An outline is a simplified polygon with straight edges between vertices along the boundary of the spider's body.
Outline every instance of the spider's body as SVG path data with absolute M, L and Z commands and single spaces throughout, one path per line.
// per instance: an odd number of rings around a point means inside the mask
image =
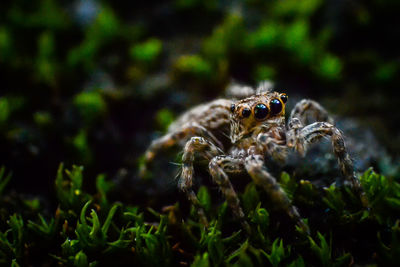
M 290 115 L 287 126 L 285 122 L 285 105 L 288 98 L 285 94 L 274 92 L 263 83 L 256 91 L 249 87 L 239 86 L 230 87 L 231 96 L 237 100 L 220 99 L 195 107 L 183 114 L 171 125 L 167 134 L 153 142 L 146 153 L 147 164 L 156 156 L 157 152 L 174 145 L 180 145 L 184 147 L 182 159 L 182 170 L 178 185 L 180 189 L 186 193 L 190 201 L 197 207 L 200 219 L 205 225 L 208 221 L 192 187 L 194 175 L 193 163 L 198 159 L 206 159 L 209 163 L 208 168 L 214 182 L 219 186 L 235 216 L 240 219 L 244 227 L 249 231 L 249 227 L 246 221 L 236 193 L 229 179 L 229 175 L 233 173 L 248 173 L 255 183 L 267 192 L 280 208 L 286 210 L 289 215 L 301 225 L 305 227 L 296 208 L 291 204 L 288 198 L 273 176 L 268 172 L 264 164 L 265 157 L 271 157 L 275 160 L 284 161 L 289 149 L 294 149 L 304 156 L 307 146 L 325 136 L 331 137 L 334 152 L 338 159 L 339 165 L 345 180 L 358 190 L 360 186 L 358 181 L 354 174 L 352 162 L 347 152 L 341 132 L 333 125 L 333 121 L 324 108 L 314 101 L 310 100 L 303 100 L 296 104 Z M 306 118 L 312 116 L 316 122 L 309 125 L 304 125 Z

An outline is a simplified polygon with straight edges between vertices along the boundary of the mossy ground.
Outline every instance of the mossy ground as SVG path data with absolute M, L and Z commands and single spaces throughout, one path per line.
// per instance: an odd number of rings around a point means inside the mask
M 14 194 L 2 196 L 0 244 L 1 264 L 17 266 L 36 265 L 52 266 L 56 264 L 71 266 L 139 265 L 144 266 L 219 266 L 223 265 L 248 266 L 325 266 L 374 265 L 387 266 L 394 265 L 399 261 L 400 209 L 400 184 L 369 169 L 359 177 L 366 194 L 367 206 L 346 187 L 338 188 L 333 185 L 328 188 L 320 189 L 305 181 L 298 183 L 286 173 L 282 174 L 280 182 L 294 204 L 299 207 L 310 229 L 309 233 L 295 225 L 285 214 L 269 205 L 265 195 L 251 182 L 240 195 L 247 218 L 251 226 L 251 234 L 244 232 L 238 222 L 234 221 L 225 201 L 220 205 L 213 205 L 208 187 L 201 187 L 198 196 L 210 220 L 210 226 L 206 228 L 198 222 L 197 214 L 192 206 L 188 214 L 182 214 L 178 202 L 159 211 L 148 208 L 128 205 L 120 202 L 110 202 L 107 195 L 118 188 L 101 174 L 96 178 L 96 193 L 89 194 L 83 190 L 83 168 L 74 166 L 69 170 L 60 165 L 55 181 L 55 189 L 57 196 L 57 208 L 53 214 L 48 214 L 37 199 L 28 199 Z M 2 167 L 0 183 L 2 191 L 11 177 Z

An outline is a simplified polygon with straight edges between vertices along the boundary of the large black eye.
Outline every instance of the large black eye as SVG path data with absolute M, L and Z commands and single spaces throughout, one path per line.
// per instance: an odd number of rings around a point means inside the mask
M 266 105 L 262 104 L 257 104 L 255 108 L 254 109 L 254 117 L 257 119 L 263 119 L 268 115 L 269 111 L 268 107 Z
M 246 108 L 245 107 L 242 111 L 242 116 L 245 118 L 249 117 L 251 113 L 250 109 Z
M 283 103 L 286 103 L 288 99 L 288 96 L 285 94 L 281 94 L 280 96 L 280 100 L 281 99 Z
M 272 99 L 270 103 L 270 107 L 272 115 L 276 115 L 280 113 L 282 110 L 282 103 L 277 99 Z
M 235 104 L 231 104 L 231 105 L 230 109 L 232 113 L 235 111 Z

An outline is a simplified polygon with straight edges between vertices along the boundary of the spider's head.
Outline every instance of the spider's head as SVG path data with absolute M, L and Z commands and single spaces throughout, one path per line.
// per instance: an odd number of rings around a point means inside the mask
M 285 108 L 285 104 L 288 98 L 286 94 L 275 92 L 268 92 L 261 94 L 252 96 L 238 101 L 231 106 L 231 124 L 230 139 L 233 144 L 242 139 L 251 136 L 256 131 L 260 131 L 263 127 L 284 122 Z

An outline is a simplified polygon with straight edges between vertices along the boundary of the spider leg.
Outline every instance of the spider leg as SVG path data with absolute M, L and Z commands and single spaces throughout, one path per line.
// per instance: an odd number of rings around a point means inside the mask
M 230 98 L 239 99 L 243 99 L 255 94 L 255 90 L 251 87 L 249 86 L 243 85 L 236 83 L 232 83 L 230 84 L 229 84 L 225 91 L 225 95 Z
M 307 99 L 303 99 L 295 105 L 289 117 L 288 124 L 288 130 L 286 134 L 287 142 L 287 147 L 294 147 L 297 139 L 298 133 L 306 124 L 309 117 L 315 121 L 327 122 L 334 125 L 334 120 L 325 109 L 325 108 L 315 101 Z M 303 157 L 305 152 L 300 145 L 296 149 Z
M 357 191 L 362 195 L 362 191 L 360 183 L 355 174 L 353 164 L 351 159 L 346 149 L 343 134 L 336 127 L 329 123 L 325 122 L 316 122 L 306 126 L 298 131 L 295 142 L 295 149 L 300 150 L 300 152 L 304 154 L 308 146 L 324 137 L 329 136 L 332 142 L 333 150 L 338 160 L 339 166 L 345 180 L 349 182 L 353 188 Z
M 266 169 L 262 155 L 251 155 L 245 158 L 245 167 L 248 173 L 255 183 L 257 185 L 263 188 L 263 190 L 269 194 L 272 200 L 294 220 L 302 228 L 308 232 L 309 230 L 307 225 L 302 220 L 298 211 L 296 207 L 292 205 L 288 197 L 276 180 Z
M 223 148 L 223 146 L 217 139 L 213 134 L 204 127 L 195 122 L 191 122 L 182 126 L 182 127 L 167 134 L 153 141 L 145 153 L 145 161 L 143 166 L 141 166 L 140 175 L 142 177 L 144 176 L 151 163 L 157 155 L 160 152 L 177 145 L 184 145 L 190 137 L 197 136 L 202 136 L 210 138 L 216 144 L 221 148 Z
M 195 155 L 196 153 L 209 160 L 215 156 L 223 153 L 223 151 L 218 147 L 204 138 L 202 137 L 192 137 L 186 144 L 184 148 L 184 152 L 182 158 L 182 169 L 181 176 L 178 183 L 178 187 L 184 192 L 185 192 L 188 198 L 196 208 L 198 210 L 198 214 L 202 223 L 207 226 L 208 222 L 204 211 L 192 187 L 193 183 L 193 178 L 194 172 L 193 163 L 195 159 Z
M 228 177 L 227 173 L 242 172 L 244 169 L 244 163 L 243 159 L 237 158 L 233 158 L 229 156 L 216 156 L 210 161 L 209 166 L 209 171 L 211 175 L 214 182 L 218 185 L 226 199 L 228 204 L 233 212 L 234 216 L 240 220 L 242 225 L 246 232 L 250 234 L 251 230 L 249 225 L 245 219 L 245 215 L 240 205 L 240 201 Z
M 333 119 L 325 109 L 325 108 L 321 106 L 318 102 L 308 99 L 303 99 L 295 105 L 290 115 L 289 120 L 290 121 L 294 118 L 298 118 L 303 125 L 307 123 L 307 118 L 310 118 L 309 117 L 315 121 L 323 121 L 331 124 L 335 123 Z
M 249 151 L 249 154 L 262 154 L 264 155 L 266 153 L 271 156 L 275 161 L 283 163 L 286 159 L 288 154 L 288 148 L 284 139 L 278 139 L 270 136 L 270 135 L 266 133 L 262 133 L 257 136 L 257 148 L 259 152 Z
M 231 98 L 238 99 L 243 99 L 251 96 L 255 94 L 262 94 L 270 92 L 273 90 L 274 84 L 270 81 L 266 80 L 259 83 L 256 89 L 253 88 L 249 86 L 240 84 L 233 82 L 229 84 L 225 91 L 225 95 Z

